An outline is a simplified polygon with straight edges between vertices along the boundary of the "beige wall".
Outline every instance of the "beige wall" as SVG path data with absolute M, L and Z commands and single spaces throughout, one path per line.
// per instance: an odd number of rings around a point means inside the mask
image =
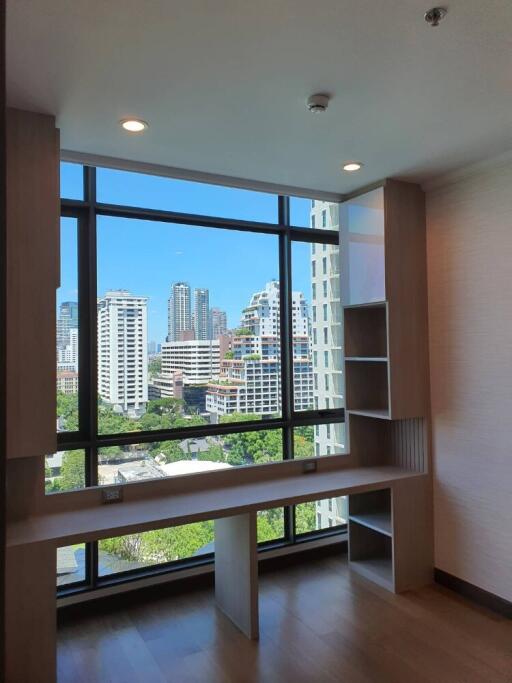
M 508 600 L 512 600 L 512 156 L 468 171 L 427 192 L 427 229 L 432 410 L 435 519 L 435 566 Z

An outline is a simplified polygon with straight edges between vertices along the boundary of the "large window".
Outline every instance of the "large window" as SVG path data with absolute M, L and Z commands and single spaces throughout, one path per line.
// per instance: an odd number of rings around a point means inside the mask
M 59 373 L 57 423 L 59 452 L 46 460 L 46 491 L 52 493 L 94 485 L 135 484 L 140 481 L 298 458 L 343 454 L 344 450 L 344 418 L 341 373 L 341 319 L 338 252 L 338 205 L 225 187 L 63 163 L 61 168 L 62 204 L 62 285 L 58 294 L 57 360 Z M 211 559 L 214 523 L 204 522 L 61 549 L 61 587 L 99 586 L 113 575 L 168 568 Z M 267 545 L 293 543 L 296 537 L 327 529 L 321 501 L 300 506 L 258 512 L 258 541 Z M 335 527 L 343 523 L 338 515 Z

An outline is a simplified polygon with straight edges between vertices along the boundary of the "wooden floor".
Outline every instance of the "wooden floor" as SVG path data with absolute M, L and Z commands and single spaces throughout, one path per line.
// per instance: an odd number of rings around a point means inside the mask
M 260 579 L 260 642 L 249 642 L 214 606 L 212 589 L 205 589 L 159 598 L 66 622 L 59 627 L 58 683 L 159 683 L 164 681 L 175 683 L 326 683 L 342 681 L 346 683 L 512 683 L 512 622 L 473 605 L 445 589 L 434 586 L 400 596 L 395 596 L 349 573 L 345 559 L 331 557 L 264 574 Z

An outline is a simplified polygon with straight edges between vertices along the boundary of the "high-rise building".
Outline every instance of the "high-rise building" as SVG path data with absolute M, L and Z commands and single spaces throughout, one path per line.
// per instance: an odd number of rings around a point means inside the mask
M 312 317 L 311 328 L 311 347 L 313 362 L 313 392 L 314 408 L 319 409 L 340 408 L 343 404 L 342 350 L 342 318 L 340 292 L 340 255 L 338 246 L 324 244 L 312 243 L 311 248 Z M 314 426 L 314 455 L 325 455 L 344 452 L 344 424 L 324 424 Z M 346 498 L 333 498 L 320 501 L 316 504 L 317 528 L 323 528 L 344 523 L 346 519 Z M 315 200 L 312 204 L 310 219 L 313 228 L 339 231 L 339 204 Z
M 194 291 L 194 306 L 193 327 L 196 340 L 207 340 L 211 338 L 210 334 L 209 305 L 209 289 L 197 288 Z
M 77 327 L 72 327 L 67 330 L 67 341 L 65 345 L 57 348 L 57 370 L 78 373 L 78 346 L 79 342 L 78 331 Z
M 281 408 L 281 378 L 279 321 L 279 282 L 273 281 L 266 285 L 265 289 L 252 295 L 249 305 L 242 313 L 241 328 L 231 341 L 231 358 L 224 358 L 221 362 L 219 381 L 209 383 L 206 399 L 206 410 L 219 416 L 236 412 L 257 414 L 267 416 L 278 414 Z M 296 410 L 304 410 L 312 407 L 313 386 L 311 358 L 309 349 L 307 304 L 302 292 L 292 292 L 293 357 L 294 393 Z
M 71 329 L 78 329 L 79 323 L 78 303 L 73 301 L 67 301 L 60 304 L 58 317 L 57 318 L 57 349 L 64 349 L 69 343 L 69 333 Z
M 191 306 L 190 287 L 188 283 L 182 282 L 177 282 L 172 285 L 171 294 L 168 300 L 168 330 L 167 341 L 179 341 L 183 332 L 192 330 Z
M 138 417 L 144 413 L 148 397 L 147 338 L 147 297 L 133 295 L 125 290 L 106 291 L 106 295 L 98 300 L 98 392 L 102 399 L 111 405 L 116 412 L 121 412 L 133 417 Z
M 249 304 L 243 311 L 241 322 L 241 327 L 250 330 L 252 335 L 262 337 L 272 337 L 279 338 L 280 322 L 280 299 L 279 282 L 274 280 L 267 284 L 264 290 L 253 294 Z M 308 320 L 307 304 L 303 292 L 292 292 L 292 314 L 293 336 L 302 336 L 307 337 L 309 325 Z
M 227 316 L 226 312 L 214 307 L 210 311 L 211 338 L 216 339 L 223 335 L 227 332 Z

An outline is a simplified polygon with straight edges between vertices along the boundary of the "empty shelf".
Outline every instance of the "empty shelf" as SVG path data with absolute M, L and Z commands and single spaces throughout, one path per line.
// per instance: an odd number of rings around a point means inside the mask
M 382 511 L 374 511 L 376 512 L 360 513 L 350 515 L 349 520 L 383 534 L 391 537 L 392 533 L 390 512 Z
M 347 412 L 352 414 L 381 419 L 391 420 L 388 410 L 384 409 L 351 409 L 347 411 Z

